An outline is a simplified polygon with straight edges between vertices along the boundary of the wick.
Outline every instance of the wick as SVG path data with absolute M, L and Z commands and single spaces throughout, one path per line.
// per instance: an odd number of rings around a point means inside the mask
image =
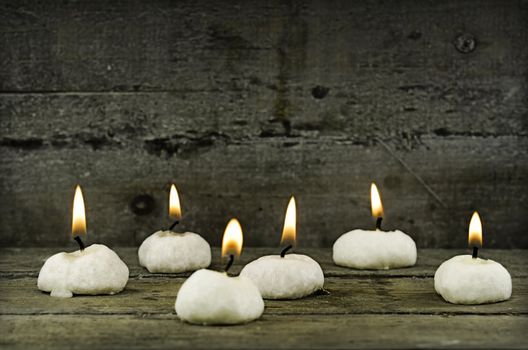
M 478 247 L 475 246 L 473 247 L 472 258 L 475 259 L 478 257 Z
M 80 248 L 80 249 L 82 252 L 85 248 L 85 246 L 80 237 L 81 236 L 75 236 L 74 239 L 78 244 Z
M 376 221 L 376 230 L 381 230 L 381 223 L 383 219 L 382 217 L 378 217 Z
M 172 230 L 175 226 L 179 224 L 179 220 L 176 220 L 169 228 L 170 231 L 172 231 Z
M 229 255 L 229 260 L 224 270 L 227 273 L 229 269 L 232 265 L 234 261 L 234 255 L 232 254 Z
M 291 249 L 292 247 L 292 245 L 289 245 L 283 249 L 280 254 L 281 258 L 284 258 L 287 251 Z

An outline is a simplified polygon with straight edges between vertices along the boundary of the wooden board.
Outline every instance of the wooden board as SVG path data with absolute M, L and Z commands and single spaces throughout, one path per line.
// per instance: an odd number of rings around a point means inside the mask
M 325 290 L 330 294 L 314 295 L 304 299 L 289 301 L 266 300 L 266 314 L 275 315 L 284 315 L 293 314 L 298 315 L 329 314 L 333 315 L 354 314 L 420 314 L 433 315 L 437 314 L 448 315 L 470 314 L 497 315 L 528 315 L 528 280 L 524 278 L 513 278 L 513 297 L 507 302 L 484 305 L 477 307 L 473 306 L 455 305 L 447 303 L 435 292 L 433 279 L 412 277 L 408 278 L 382 278 L 357 276 L 346 279 L 327 277 L 325 281 Z M 19 315 L 64 314 L 88 314 L 166 315 L 175 314 L 174 305 L 177 293 L 185 278 L 157 278 L 138 278 L 130 279 L 125 290 L 118 295 L 97 297 L 89 296 L 79 296 L 69 300 L 63 300 L 50 297 L 48 293 L 42 293 L 36 287 L 36 278 L 10 279 L 0 279 L 0 314 Z
M 373 96 L 374 87 L 383 89 L 388 81 L 400 81 L 416 94 L 438 91 L 438 86 L 451 86 L 445 100 L 461 100 L 457 92 L 468 93 L 466 97 L 480 101 L 483 86 L 493 87 L 495 82 L 504 82 L 504 77 L 521 83 L 527 51 L 524 45 L 528 28 L 524 20 L 527 9 L 526 2 L 456 0 L 437 2 L 392 1 L 381 6 L 376 0 L 346 1 L 329 4 L 322 0 L 310 2 L 296 1 L 285 3 L 279 0 L 220 3 L 211 0 L 171 2 L 81 1 L 64 5 L 59 3 L 43 4 L 30 0 L 4 3 L 0 19 L 4 50 L 0 55 L 1 90 L 14 92 L 93 91 L 201 91 L 238 90 L 242 93 L 247 85 L 262 85 L 279 95 L 274 105 L 294 111 L 298 104 L 290 105 L 290 97 L 309 91 L 318 84 L 330 87 L 330 92 L 355 97 Z M 474 50 L 463 53 L 455 45 L 455 40 L 460 34 L 471 35 L 475 40 Z M 497 93 L 510 86 L 499 84 L 493 88 Z M 472 91 L 463 90 L 463 86 L 470 83 L 476 88 Z M 373 108 L 384 106 L 383 100 L 379 99 Z
M 246 325 L 226 327 L 204 327 L 185 324 L 177 320 L 175 315 L 158 317 L 117 315 L 101 317 L 89 315 L 68 315 L 18 316 L 0 316 L 3 333 L 0 343 L 3 348 L 32 349 L 76 349 L 113 348 L 141 349 L 145 348 L 174 349 L 202 348 L 213 349 L 267 349 L 272 348 L 283 349 L 404 348 L 443 348 L 522 349 L 527 347 L 524 338 L 528 320 L 527 316 L 489 316 L 485 317 L 472 315 L 455 316 L 405 315 L 317 315 L 302 317 L 295 315 L 276 316 L 266 315 L 258 321 Z
M 58 248 L 9 248 L 0 250 L 0 346 L 10 348 L 76 348 L 80 349 L 107 348 L 264 348 L 451 348 L 525 348 L 524 330 L 528 324 L 528 281 L 525 267 L 528 262 L 528 250 L 483 250 L 482 254 L 503 263 L 513 276 L 513 295 L 509 301 L 479 306 L 449 304 L 435 293 L 432 276 L 437 267 L 443 260 L 462 252 L 453 250 L 420 250 L 418 264 L 412 268 L 381 271 L 361 271 L 334 266 L 328 249 L 305 249 L 304 252 L 320 262 L 325 274 L 325 288 L 328 293 L 314 295 L 303 299 L 286 301 L 265 301 L 266 308 L 262 318 L 250 324 L 230 327 L 204 327 L 185 324 L 178 319 L 174 309 L 175 298 L 182 283 L 189 274 L 150 274 L 138 265 L 136 248 L 117 248 L 116 251 L 130 267 L 131 277 L 124 292 L 111 296 L 76 296 L 70 299 L 54 298 L 36 289 L 36 277 L 45 258 L 56 252 Z M 244 264 L 262 255 L 276 252 L 274 248 L 248 248 L 232 268 L 235 275 Z M 213 268 L 220 269 L 218 248 L 213 248 Z
M 151 153 L 140 144 L 138 148 L 52 148 L 35 149 L 3 148 L 0 166 L 2 199 L 0 206 L 0 242 L 4 245 L 66 245 L 70 240 L 71 201 L 76 183 L 83 185 L 87 210 L 89 241 L 118 245 L 138 245 L 152 232 L 169 225 L 167 214 L 168 184 L 173 178 L 180 188 L 184 215 L 183 227 L 201 234 L 213 245 L 219 245 L 227 221 L 235 216 L 242 222 L 247 246 L 273 246 L 278 244 L 286 206 L 290 195 L 294 194 L 298 200 L 299 242 L 300 246 L 329 247 L 343 233 L 355 228 L 372 228 L 374 224 L 370 212 L 369 186 L 373 179 L 380 185 L 386 212 L 385 229 L 400 229 L 410 234 L 420 247 L 466 247 L 468 222 L 473 210 L 478 209 L 484 221 L 484 247 L 524 247 L 528 241 L 523 229 L 528 225 L 527 209 L 528 138 L 502 137 L 481 139 L 449 138 L 422 138 L 423 146 L 392 154 L 381 145 L 371 146 L 358 145 L 347 139 L 308 140 L 296 139 L 297 144 L 290 147 L 286 138 L 263 141 L 226 142 L 219 140 L 203 147 L 191 147 L 189 156 L 171 158 Z M 146 215 L 138 215 L 132 204 L 139 195 L 147 195 L 153 202 Z
M 341 277 L 345 278 L 358 276 L 365 277 L 377 277 L 381 278 L 392 277 L 433 277 L 436 270 L 442 262 L 456 255 L 469 253 L 465 250 L 433 249 L 418 249 L 418 258 L 415 267 L 385 270 L 358 270 L 337 266 L 332 261 L 332 250 L 328 248 L 297 248 L 296 252 L 309 255 L 321 265 L 326 277 Z M 76 248 L 66 249 L 59 247 L 55 248 L 0 248 L 0 278 L 12 278 L 37 277 L 41 267 L 47 258 L 56 253 L 63 251 L 72 251 Z M 494 260 L 505 266 L 513 277 L 528 277 L 528 250 L 515 250 L 483 249 L 480 253 L 481 257 Z M 181 278 L 188 277 L 190 273 L 172 274 L 152 274 L 138 264 L 137 248 L 129 247 L 116 247 L 115 251 L 129 267 L 131 278 Z M 245 248 L 240 258 L 236 260 L 231 270 L 234 274 L 238 274 L 243 266 L 263 255 L 278 254 L 280 249 L 267 247 L 259 248 Z M 219 247 L 212 247 L 212 269 L 219 269 L 223 267 L 220 262 L 220 251 Z
M 329 247 L 341 233 L 356 227 L 371 227 L 368 192 L 371 180 L 379 184 L 387 214 L 384 226 L 408 231 L 422 248 L 464 248 L 470 212 L 478 208 L 485 223 L 485 246 L 499 248 L 527 248 L 528 172 L 527 117 L 528 1 L 476 0 L 430 2 L 398 0 L 381 4 L 376 0 L 328 2 L 323 0 L 310 1 L 252 0 L 228 3 L 204 0 L 130 2 L 105 0 L 43 3 L 34 0 L 3 1 L 0 8 L 0 196 L 0 244 L 4 246 L 67 246 L 73 186 L 83 184 L 87 201 L 89 228 L 94 240 L 116 245 L 137 245 L 151 232 L 166 224 L 166 201 L 168 185 L 172 180 L 180 186 L 186 227 L 201 233 L 214 244 L 219 244 L 224 225 L 232 215 L 242 219 L 248 246 L 276 246 L 288 197 L 294 193 L 299 201 L 300 241 L 304 246 Z M 146 194 L 153 204 L 134 200 Z

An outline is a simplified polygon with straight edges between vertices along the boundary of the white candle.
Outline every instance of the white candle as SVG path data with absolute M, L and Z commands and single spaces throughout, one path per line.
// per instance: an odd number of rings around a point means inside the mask
M 38 278 L 37 285 L 40 290 L 51 293 L 52 297 L 71 297 L 75 294 L 86 294 L 90 295 L 101 294 L 114 294 L 123 290 L 128 280 L 129 274 L 128 268 L 115 252 L 104 245 L 94 244 L 86 248 L 71 253 L 61 252 L 48 258 L 41 269 Z M 86 234 L 86 225 L 84 205 L 81 189 L 77 186 L 74 199 L 72 227 L 72 231 L 80 245 L 84 248 L 79 236 Z
M 434 282 L 436 292 L 442 296 L 446 301 L 457 304 L 477 304 L 490 303 L 507 300 L 511 297 L 512 289 L 512 283 L 510 274 L 501 264 L 491 260 L 478 258 L 478 247 L 482 245 L 482 227 L 480 219 L 476 211 L 472 217 L 470 224 L 469 235 L 469 245 L 473 247 L 473 255 L 462 255 L 456 256 L 442 263 L 435 273 Z
M 88 295 L 105 294 L 114 294 L 123 290 L 127 283 L 129 275 L 129 271 L 126 265 L 113 250 L 104 245 L 97 244 L 93 244 L 80 251 L 80 250 L 70 253 L 62 252 L 54 255 L 47 259 L 40 272 L 38 278 L 38 288 L 43 291 L 50 292 L 50 296 L 67 298 L 71 297 L 75 294 L 84 294 Z
M 315 291 L 323 289 L 324 283 L 324 274 L 319 264 L 309 256 L 296 254 L 287 254 L 283 257 L 275 255 L 264 256 L 246 265 L 239 275 L 250 278 L 258 287 L 264 299 L 296 299 L 304 297 L 314 293 Z
M 357 229 L 344 234 L 334 243 L 333 250 L 333 259 L 336 265 L 359 269 L 386 269 L 412 266 L 416 263 L 417 253 L 415 242 L 407 235 L 400 231 L 374 231 Z
M 241 226 L 235 218 L 228 223 L 224 234 L 222 248 L 222 256 L 229 255 L 230 259 L 225 272 L 220 272 L 202 269 L 195 272 L 184 282 L 178 293 L 175 304 L 175 309 L 178 316 L 183 320 L 193 324 L 212 325 L 247 323 L 260 317 L 264 309 L 264 303 L 257 287 L 247 278 L 243 276 L 233 277 L 228 276 L 227 272 L 235 256 L 240 255 L 243 239 Z
M 281 243 L 291 243 L 280 255 L 264 256 L 250 263 L 244 267 L 240 274 L 252 280 L 258 287 L 264 299 L 295 299 L 304 297 L 313 293 L 318 290 L 322 289 L 324 285 L 324 274 L 319 264 L 314 260 L 306 255 L 292 254 L 286 254 L 286 251 L 291 248 L 295 242 L 296 234 L 296 207 L 294 197 L 292 197 L 287 208 Z
M 333 260 L 336 265 L 359 269 L 385 269 L 406 267 L 413 266 L 416 262 L 417 254 L 416 245 L 413 239 L 402 231 L 381 231 L 380 228 L 383 215 L 383 207 L 379 193 L 374 182 L 371 186 L 371 203 L 373 216 L 377 218 L 376 230 L 366 230 L 356 229 L 344 234 L 337 239 L 333 247 Z
M 138 251 L 139 263 L 152 273 L 176 273 L 188 271 L 193 271 L 210 266 L 211 261 L 211 250 L 207 241 L 197 234 L 192 232 L 176 233 L 170 229 L 155 232 L 143 241 Z M 173 227 L 181 217 L 181 209 L 178 194 L 175 186 L 171 185 L 169 200 L 169 216 L 176 221 Z

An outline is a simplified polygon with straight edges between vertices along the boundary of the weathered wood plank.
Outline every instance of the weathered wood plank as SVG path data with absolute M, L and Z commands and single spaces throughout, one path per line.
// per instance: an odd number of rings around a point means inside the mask
M 440 95 L 452 88 L 451 84 L 434 88 L 440 91 L 421 94 L 410 94 L 399 81 L 385 88 L 384 96 L 370 97 L 353 102 L 353 96 L 330 95 L 322 101 L 302 95 L 290 98 L 291 103 L 299 106 L 295 112 L 281 120 L 273 117 L 271 105 L 276 93 L 262 86 L 250 86 L 242 91 L 199 92 L 125 93 L 0 94 L 0 145 L 22 146 L 32 141 L 36 149 L 40 141 L 42 147 L 133 147 L 136 143 L 157 142 L 175 143 L 185 140 L 190 143 L 208 140 L 212 137 L 234 140 L 283 136 L 308 138 L 329 136 L 348 138 L 358 143 L 368 144 L 375 137 L 384 138 L 398 136 L 405 138 L 409 146 L 418 145 L 422 136 L 429 135 L 440 137 L 453 136 L 528 136 L 528 129 L 525 118 L 528 112 L 527 94 L 523 93 L 518 82 L 500 80 L 504 87 L 498 92 L 495 84 L 483 88 L 479 93 L 487 104 L 475 104 L 468 110 L 466 99 L 457 92 L 458 99 L 445 101 Z M 373 98 L 389 101 L 388 106 L 378 107 L 383 110 L 370 110 Z M 460 88 L 468 94 L 475 89 L 471 84 Z M 406 107 L 401 112 L 402 104 L 415 107 Z M 497 104 L 492 109 L 490 103 Z
M 79 1 L 66 5 L 54 3 L 44 5 L 33 0 L 4 3 L 0 17 L 1 44 L 8 49 L 0 52 L 0 86 L 2 90 L 81 90 L 148 90 L 171 89 L 217 90 L 239 88 L 258 80 L 277 91 L 276 107 L 289 109 L 288 96 L 297 94 L 319 83 L 346 87 L 371 83 L 366 93 L 374 87 L 384 87 L 387 80 L 397 80 L 415 87 L 410 89 L 418 94 L 434 86 L 437 81 L 451 82 L 454 88 L 461 81 L 475 81 L 478 85 L 493 84 L 503 77 L 519 77 L 527 70 L 523 66 L 528 52 L 525 45 L 528 30 L 524 17 L 528 10 L 525 1 L 444 1 L 440 2 L 392 1 L 380 7 L 376 0 L 328 2 L 321 0 L 311 2 L 255 1 L 219 3 L 210 0 L 169 2 L 159 0 L 150 2 L 111 1 Z M 474 35 L 477 43 L 475 51 L 461 55 L 453 43 L 460 33 Z M 365 95 L 359 88 L 354 94 L 360 99 Z
M 72 195 L 75 184 L 80 183 L 84 189 L 88 218 L 89 240 L 115 245 L 139 245 L 147 235 L 168 223 L 166 209 L 168 182 L 176 181 L 181 192 L 184 215 L 183 225 L 201 234 L 214 245 L 219 245 L 226 222 L 232 217 L 238 217 L 244 227 L 246 246 L 274 246 L 278 242 L 285 209 L 289 195 L 295 193 L 298 203 L 299 245 L 309 247 L 330 246 L 339 235 L 353 228 L 373 226 L 370 210 L 369 185 L 374 179 L 380 186 L 386 211 L 385 229 L 398 228 L 410 234 L 420 247 L 466 247 L 468 221 L 472 211 L 478 209 L 484 221 L 485 248 L 528 247 L 528 236 L 523 233 L 528 224 L 528 138 L 510 137 L 484 138 L 424 138 L 419 146 L 406 150 L 398 141 L 385 143 L 390 151 L 380 144 L 373 146 L 356 145 L 352 140 L 274 138 L 267 140 L 232 142 L 218 139 L 209 144 L 187 148 L 183 145 L 160 145 L 161 157 L 142 142 L 133 148 L 107 148 L 99 150 L 80 148 L 21 149 L 16 147 L 1 148 L 0 191 L 2 198 L 0 205 L 0 245 L 67 245 L 69 240 Z M 138 195 L 148 195 L 154 200 L 144 216 L 135 214 L 131 204 Z
M 449 317 L 416 315 L 361 315 L 300 317 L 296 315 L 278 316 L 265 315 L 260 320 L 246 325 L 226 327 L 204 327 L 188 325 L 177 320 L 176 316 L 158 317 L 107 316 L 103 318 L 94 316 L 68 316 L 48 315 L 44 316 L 0 316 L 0 325 L 4 331 L 0 343 L 3 348 L 36 349 L 42 348 L 67 349 L 121 348 L 133 349 L 140 348 L 181 349 L 196 348 L 240 349 L 255 348 L 299 349 L 364 348 L 495 348 L 525 348 L 527 344 L 523 341 L 528 323 L 528 318 L 523 316 L 453 316 Z M 491 328 L 494 332 L 485 332 Z
M 489 1 L 484 5 L 476 1 L 432 3 L 396 2 L 380 7 L 364 2 L 345 2 L 330 6 L 320 1 L 287 5 L 277 2 L 238 5 L 234 14 L 231 7 L 203 2 L 168 4 L 79 3 L 66 9 L 62 6 L 41 6 L 28 1 L 6 6 L 4 15 L 6 48 L 4 64 L 17 66 L 6 68 L 2 82 L 9 85 L 9 80 L 31 79 L 31 90 L 74 90 L 163 91 L 159 94 L 83 93 L 2 95 L 5 116 L 27 116 L 35 125 L 10 135 L 4 143 L 17 134 L 28 134 L 32 130 L 46 130 L 53 124 L 55 143 L 67 143 L 75 133 L 64 133 L 64 123 L 86 135 L 86 122 L 92 131 L 98 129 L 98 119 L 111 113 L 117 136 L 99 135 L 91 136 L 101 142 L 124 142 L 126 138 L 119 139 L 119 130 L 128 131 L 139 123 L 150 125 L 162 124 L 166 135 L 182 134 L 182 130 L 207 134 L 208 128 L 229 136 L 311 134 L 354 136 L 357 140 L 375 134 L 402 135 L 411 139 L 430 133 L 438 135 L 526 135 L 527 89 L 523 71 L 528 52 L 524 45 L 528 29 L 521 15 L 527 10 L 523 3 Z M 487 41 L 479 41 L 478 50 L 470 55 L 459 54 L 452 40 L 461 31 L 446 20 L 446 11 L 449 19 L 481 32 Z M 41 46 L 28 43 L 40 35 L 65 40 L 59 52 L 47 47 L 50 41 L 42 40 Z M 193 12 L 202 5 L 205 17 L 190 15 L 185 23 L 176 19 L 184 13 Z M 200 59 L 174 60 L 174 54 L 183 52 L 192 57 L 203 55 Z M 116 57 L 123 69 L 109 70 L 110 63 Z M 130 79 L 155 80 L 148 83 L 123 83 Z M 130 25 L 146 29 L 123 31 L 122 25 Z M 163 7 L 163 13 L 179 13 L 174 17 L 158 16 Z M 115 40 L 125 34 L 138 40 Z M 272 12 L 272 18 L 263 17 L 259 11 Z M 326 95 L 312 93 L 317 85 Z M 155 51 L 141 45 L 161 45 Z M 18 66 L 27 64 L 33 66 L 29 71 Z M 367 22 L 357 13 L 369 14 Z M 470 7 L 473 17 L 463 15 Z M 228 67 L 212 75 L 211 70 Z M 172 31 L 184 36 L 167 36 Z M 48 18 L 46 27 L 41 22 L 43 17 Z M 373 40 L 358 37 L 360 32 Z M 66 69 L 72 63 L 78 70 Z M 138 70 L 148 76 L 139 78 Z M 128 119 L 119 126 L 120 118 Z M 87 51 L 96 57 L 90 60 Z M 166 50 L 176 45 L 178 50 Z M 308 61 L 297 65 L 299 59 Z M 421 53 L 426 46 L 428 54 Z
M 136 244 L 165 221 L 165 184 L 172 179 L 182 186 L 187 225 L 217 244 L 228 216 L 238 215 L 248 224 L 247 245 L 275 245 L 287 196 L 294 191 L 301 205 L 302 240 L 305 246 L 328 246 L 343 232 L 355 226 L 371 226 L 368 210 L 368 182 L 381 181 L 388 214 L 386 226 L 408 230 L 422 247 L 463 247 L 468 215 L 476 207 L 485 218 L 487 247 L 528 247 L 527 227 L 527 79 L 527 2 L 456 0 L 437 2 L 392 1 L 379 7 L 377 1 L 312 2 L 250 1 L 222 5 L 209 0 L 172 2 L 87 1 L 45 4 L 28 0 L 2 3 L 0 17 L 0 83 L 0 224 L 0 245 L 54 245 L 67 243 L 68 220 L 72 186 L 80 181 L 97 200 L 88 204 L 90 225 L 100 241 L 122 245 Z M 130 202 L 140 193 L 154 197 L 154 207 L 144 216 L 129 213 Z M 460 34 L 474 34 L 477 45 L 472 53 L 461 54 L 452 42 Z
M 330 295 L 314 295 L 310 297 L 291 301 L 280 301 L 266 300 L 266 314 L 275 315 L 294 314 L 298 315 L 384 314 L 478 314 L 487 315 L 491 314 L 528 315 L 528 280 L 524 278 L 514 278 L 512 298 L 506 302 L 475 306 L 455 305 L 447 303 L 435 292 L 433 278 L 361 278 L 357 276 L 349 279 L 337 278 L 325 278 L 325 288 Z M 185 278 L 158 278 L 129 279 L 126 289 L 117 295 L 92 297 L 88 296 L 77 296 L 72 299 L 57 299 L 39 291 L 36 287 L 36 278 L 10 279 L 0 279 L 0 314 L 28 315 L 47 314 L 135 314 L 140 315 L 149 314 L 175 314 L 174 306 L 176 295 Z
M 432 277 L 440 264 L 453 256 L 460 254 L 468 254 L 465 250 L 428 249 L 419 249 L 418 254 L 418 260 L 416 266 L 409 268 L 385 270 L 356 270 L 337 266 L 333 263 L 330 248 L 323 249 L 319 248 L 301 248 L 296 251 L 309 255 L 321 264 L 326 277 L 352 277 L 356 276 L 371 277 Z M 0 277 L 7 278 L 37 277 L 41 267 L 47 257 L 65 249 L 64 248 L 6 248 L 0 249 Z M 528 250 L 511 250 L 483 249 L 480 253 L 482 257 L 492 259 L 499 262 L 505 266 L 513 277 L 527 277 Z M 173 277 L 177 278 L 188 277 L 190 273 L 174 274 L 152 274 L 138 264 L 137 248 L 127 248 L 119 247 L 114 249 L 129 267 L 131 278 Z M 261 256 L 271 254 L 277 254 L 279 250 L 275 248 L 252 248 L 245 248 L 241 257 L 236 260 L 231 270 L 233 274 L 238 274 L 242 267 L 249 262 Z M 219 270 L 223 267 L 220 263 L 220 249 L 214 246 L 212 250 L 213 255 L 211 268 Z

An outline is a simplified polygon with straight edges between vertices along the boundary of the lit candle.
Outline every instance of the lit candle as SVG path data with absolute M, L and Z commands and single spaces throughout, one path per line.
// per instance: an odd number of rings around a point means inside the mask
M 228 224 L 224 233 L 222 245 L 222 257 L 228 257 L 229 261 L 224 271 L 220 272 L 204 269 L 194 272 L 183 284 L 178 293 L 175 304 L 175 309 L 178 316 L 183 320 L 193 324 L 212 325 L 247 323 L 260 317 L 264 309 L 264 303 L 257 287 L 247 278 L 242 276 L 230 277 L 227 273 L 235 258 L 239 256 L 242 250 L 243 236 L 241 227 L 237 219 L 231 219 Z
M 336 265 L 360 269 L 381 269 L 398 268 L 412 266 L 416 263 L 417 254 L 416 245 L 412 238 L 403 232 L 398 230 L 392 231 L 381 231 L 381 225 L 384 213 L 380 195 L 376 185 L 372 182 L 371 189 L 371 208 L 373 216 L 376 220 L 375 230 L 368 230 L 356 229 L 344 234 L 335 241 L 333 248 L 333 259 Z
M 319 264 L 309 256 L 297 254 L 285 254 L 296 244 L 296 206 L 294 197 L 292 197 L 287 208 L 281 241 L 281 245 L 286 246 L 279 255 L 271 255 L 261 257 L 245 266 L 239 275 L 249 278 L 257 285 L 264 299 L 295 299 L 304 297 L 322 289 L 324 284 L 324 274 Z
M 512 283 L 510 274 L 501 264 L 489 259 L 483 259 L 478 257 L 478 248 L 482 246 L 482 226 L 480 218 L 477 212 L 474 212 L 470 222 L 468 240 L 469 246 L 473 251 L 472 255 L 458 255 L 442 263 L 435 273 L 434 280 L 435 290 L 439 294 L 447 301 L 456 304 L 480 304 L 497 302 L 506 300 L 510 298 L 512 291 Z
M 176 273 L 188 271 L 194 271 L 198 269 L 208 267 L 211 262 L 211 249 L 207 241 L 197 234 L 192 232 L 178 233 L 171 230 L 179 223 L 181 216 L 181 208 L 178 194 L 175 185 L 171 185 L 169 196 L 169 217 L 174 221 L 168 230 L 161 230 L 154 233 L 145 239 L 139 248 L 138 253 L 140 265 L 146 267 L 150 273 Z
M 86 224 L 84 203 L 81 188 L 77 186 L 74 197 L 72 227 L 72 234 L 79 245 L 80 249 L 72 253 L 62 252 L 54 255 L 47 259 L 40 271 L 37 284 L 39 289 L 46 292 L 50 292 L 52 297 L 71 297 L 75 294 L 85 294 L 89 295 L 104 294 L 114 294 L 123 290 L 128 280 L 129 274 L 128 268 L 115 252 L 104 245 L 95 244 L 85 247 L 81 237 L 86 235 Z

